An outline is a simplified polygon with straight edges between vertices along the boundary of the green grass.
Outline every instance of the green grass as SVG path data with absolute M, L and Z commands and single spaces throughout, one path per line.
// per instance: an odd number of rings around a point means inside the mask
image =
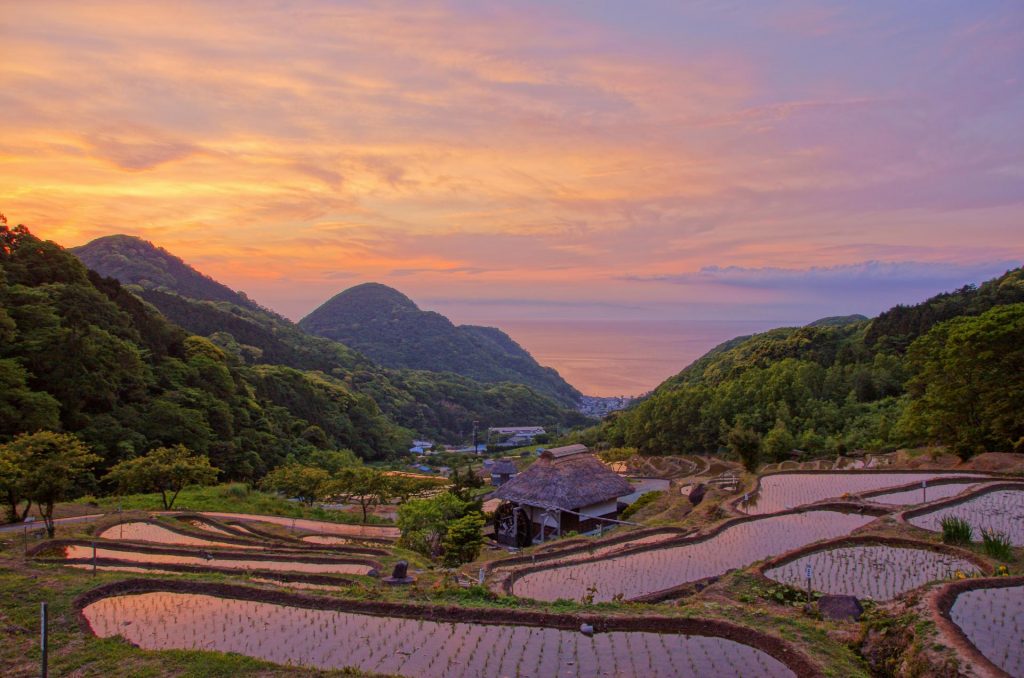
M 942 535 L 942 541 L 947 544 L 956 545 L 970 545 L 973 534 L 973 529 L 967 521 L 961 518 L 953 516 L 947 516 L 941 519 Z
M 1012 548 L 1013 548 L 1007 535 L 1002 533 L 991 530 L 982 530 L 983 549 L 986 554 L 991 557 L 1004 562 L 1011 562 L 1014 558 Z
M 178 510 L 229 512 L 304 518 L 342 523 L 362 523 L 361 512 L 335 511 L 309 507 L 283 499 L 279 496 L 252 489 L 242 483 L 230 483 L 207 487 L 190 487 L 182 490 L 172 508 Z M 124 510 L 161 511 L 163 507 L 160 493 L 127 495 L 122 497 L 111 496 L 99 498 L 88 496 L 80 499 L 75 503 L 95 505 L 106 511 L 116 510 L 119 506 Z M 370 514 L 368 524 L 392 524 L 391 521 Z

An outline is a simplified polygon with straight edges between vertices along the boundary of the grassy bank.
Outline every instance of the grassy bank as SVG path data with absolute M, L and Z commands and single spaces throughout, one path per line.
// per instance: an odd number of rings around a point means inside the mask
M 279 496 L 253 489 L 242 483 L 230 483 L 207 487 L 192 487 L 182 490 L 173 506 L 173 510 L 209 511 L 247 513 L 319 520 L 350 524 L 363 523 L 361 511 L 345 511 L 327 510 L 316 507 L 311 508 L 298 503 L 286 500 Z M 103 511 L 112 511 L 121 508 L 125 510 L 162 511 L 163 507 L 160 493 L 99 497 L 86 496 L 78 500 L 74 504 L 97 508 Z M 367 523 L 372 524 L 389 525 L 393 522 L 370 514 Z

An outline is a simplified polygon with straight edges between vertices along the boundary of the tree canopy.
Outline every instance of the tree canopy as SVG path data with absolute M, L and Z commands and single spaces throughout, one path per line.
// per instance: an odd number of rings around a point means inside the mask
M 190 485 L 210 485 L 216 481 L 219 469 L 212 467 L 207 456 L 194 453 L 181 444 L 170 447 L 159 447 L 142 456 L 120 462 L 107 473 L 105 480 L 114 483 L 122 494 L 137 492 L 160 492 L 164 509 L 170 510 L 181 490 Z
M 22 435 L 0 447 L 0 484 L 8 493 L 8 497 L 15 496 L 28 502 L 35 502 L 44 521 L 48 535 L 52 538 L 55 531 L 53 513 L 56 502 L 71 499 L 89 489 L 94 481 L 91 470 L 100 457 L 92 453 L 88 447 L 74 435 L 47 431 Z M 13 506 L 16 513 L 17 507 L 16 502 Z

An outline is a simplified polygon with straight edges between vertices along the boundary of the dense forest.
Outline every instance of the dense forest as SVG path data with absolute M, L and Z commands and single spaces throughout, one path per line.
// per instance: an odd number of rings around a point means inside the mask
M 413 301 L 395 289 L 376 283 L 365 283 L 344 291 L 326 302 L 299 322 L 300 327 L 313 334 L 336 340 L 366 355 L 386 367 L 424 370 L 455 373 L 485 383 L 513 382 L 526 385 L 568 407 L 574 406 L 582 394 L 561 378 L 555 370 L 539 365 L 530 354 L 498 328 L 467 325 L 456 326 L 440 313 L 420 310 Z
M 804 327 L 778 329 L 725 342 L 658 387 L 650 397 L 583 434 L 583 440 L 637 448 L 648 454 L 729 452 L 730 441 L 755 439 L 765 460 L 783 460 L 792 456 L 842 453 L 858 449 L 882 450 L 925 444 L 949 445 L 964 457 L 983 451 L 1024 451 L 1024 270 L 1016 269 L 992 281 L 940 295 L 914 306 L 898 306 L 871 320 L 860 317 L 831 318 Z
M 322 379 L 375 402 L 385 415 L 408 433 L 448 441 L 464 440 L 471 432 L 474 420 L 482 427 L 528 423 L 547 426 L 571 426 L 591 421 L 532 388 L 516 382 L 482 383 L 458 374 L 406 369 L 387 369 L 336 340 L 311 335 L 293 323 L 198 272 L 173 255 L 142 240 L 128 236 L 109 236 L 72 250 L 89 268 L 118 279 L 133 293 L 157 309 L 169 321 L 196 335 L 206 337 L 241 367 L 273 366 L 306 372 L 322 372 Z
M 0 442 L 26 431 L 45 429 L 78 434 L 108 466 L 156 446 L 182 443 L 206 455 L 230 477 L 246 478 L 259 475 L 291 455 L 301 458 L 319 449 L 349 448 L 368 460 L 390 455 L 404 448 L 410 434 L 387 420 L 370 397 L 352 392 L 343 382 L 317 373 L 302 372 L 281 366 L 247 367 L 206 338 L 192 335 L 174 325 L 115 281 L 88 270 L 72 255 L 53 243 L 40 241 L 22 227 L 9 228 L 0 223 L 0 403 Z

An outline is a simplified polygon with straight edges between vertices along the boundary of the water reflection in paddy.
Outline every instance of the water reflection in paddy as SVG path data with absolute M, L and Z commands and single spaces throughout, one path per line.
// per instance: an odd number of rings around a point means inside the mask
M 932 511 L 909 519 L 910 524 L 932 531 L 942 531 L 941 522 L 943 518 L 950 516 L 965 519 L 974 529 L 974 541 L 982 541 L 982 530 L 993 530 L 1007 535 L 1014 546 L 1024 546 L 1024 488 L 1017 490 L 1011 489 L 988 492 L 959 503 Z
M 935 485 L 930 485 L 925 488 L 917 488 L 867 497 L 867 500 L 882 504 L 903 506 L 931 502 L 956 496 L 970 488 L 979 486 L 979 482 L 961 482 Z
M 806 505 L 827 499 L 841 497 L 846 494 L 856 494 L 940 478 L 962 478 L 971 476 L 966 474 L 926 472 L 916 473 L 885 473 L 865 472 L 861 473 L 787 473 L 763 476 L 760 480 L 759 490 L 751 496 L 747 504 L 740 502 L 739 509 L 749 514 L 766 514 Z
M 984 656 L 1012 676 L 1024 677 L 1024 642 L 1021 637 L 1024 632 L 1024 586 L 968 590 L 959 594 L 950 611 L 950 617 Z
M 191 594 L 161 592 L 106 598 L 88 606 L 82 611 L 95 633 L 103 638 L 117 634 L 146 649 L 203 649 L 235 652 L 276 662 L 323 668 L 353 667 L 366 671 L 422 677 L 531 676 L 543 677 L 636 676 L 794 676 L 793 672 L 774 658 L 754 648 L 724 638 L 638 632 L 607 632 L 588 637 L 576 631 L 524 626 L 434 622 L 301 608 Z
M 138 521 L 122 523 L 106 529 L 97 535 L 99 538 L 106 539 L 148 542 L 173 545 L 200 546 L 223 548 L 261 548 L 257 545 L 248 545 L 224 542 L 182 534 L 158 525 Z
M 826 511 L 810 511 L 805 513 L 769 517 L 740 523 L 705 541 L 608 558 L 594 562 L 571 563 L 527 574 L 514 581 L 513 592 L 518 596 L 546 600 L 565 598 L 581 600 L 591 587 L 596 587 L 594 601 L 607 601 L 620 594 L 627 600 L 720 574 L 822 540 L 842 536 L 874 520 L 872 516 Z
M 96 557 L 141 563 L 195 565 L 209 567 L 246 570 L 263 570 L 342 574 L 367 574 L 373 567 L 367 564 L 326 562 L 322 563 L 281 560 L 243 559 L 232 559 L 220 558 L 211 552 L 212 559 L 201 555 L 189 555 L 146 553 L 98 547 L 95 549 Z M 94 555 L 92 546 L 71 545 L 64 548 L 67 559 L 89 559 Z

